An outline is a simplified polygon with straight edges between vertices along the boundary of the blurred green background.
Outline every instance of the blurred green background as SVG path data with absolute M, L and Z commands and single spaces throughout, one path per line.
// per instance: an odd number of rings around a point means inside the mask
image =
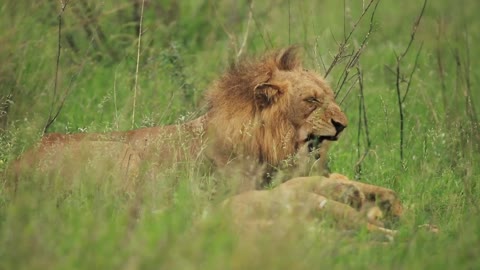
M 363 232 L 348 237 L 324 224 L 303 224 L 280 235 L 273 233 L 249 238 L 236 235 L 200 186 L 210 177 L 190 168 L 176 172 L 174 177 L 151 182 L 142 197 L 125 197 L 109 190 L 107 183 L 84 183 L 67 192 L 60 181 L 47 185 L 39 179 L 24 186 L 13 200 L 2 188 L 0 200 L 0 269 L 316 269 L 329 268 L 448 269 L 474 269 L 480 267 L 479 169 L 480 153 L 480 93 L 478 89 L 480 74 L 474 67 L 480 54 L 480 35 L 479 2 L 475 0 L 452 1 L 438 0 L 428 2 L 409 50 L 399 63 L 396 58 L 409 46 L 413 27 L 422 9 L 423 1 L 380 1 L 371 21 L 376 0 L 358 21 L 370 2 L 357 0 L 289 1 L 285 0 L 251 1 L 167 0 L 145 1 L 142 15 L 142 0 L 95 1 L 89 0 L 70 0 L 61 13 L 61 1 L 4 0 L 0 4 L 0 169 L 4 170 L 9 162 L 39 139 L 48 120 L 65 100 L 57 119 L 47 132 L 97 132 L 132 129 L 132 111 L 135 109 L 134 128 L 180 122 L 203 111 L 202 93 L 235 60 L 240 49 L 245 55 L 257 55 L 269 50 L 295 44 L 302 46 L 305 65 L 323 74 L 334 59 L 346 35 L 354 29 L 340 60 L 327 78 L 338 93 L 338 99 L 349 118 L 350 126 L 331 150 L 330 170 L 396 190 L 405 204 L 406 213 L 395 242 L 387 245 L 378 244 Z M 346 70 L 352 53 L 357 52 L 368 34 L 368 39 L 356 65 Z M 433 234 L 417 228 L 426 222 L 440 227 L 440 233 Z M 400 158 L 400 107 L 404 118 L 403 141 L 403 159 Z M 138 51 L 137 100 L 133 106 Z M 399 106 L 397 89 L 404 95 L 408 87 L 408 94 Z M 139 21 L 143 17 L 141 41 L 139 50 Z M 362 74 L 363 92 L 358 81 L 358 67 Z M 59 13 L 61 17 L 61 41 L 59 45 Z M 365 131 L 365 117 L 368 124 L 368 137 Z M 171 189 L 163 189 L 165 180 Z

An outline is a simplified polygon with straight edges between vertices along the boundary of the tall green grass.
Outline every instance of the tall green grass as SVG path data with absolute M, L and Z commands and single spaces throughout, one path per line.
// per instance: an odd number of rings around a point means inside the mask
M 480 21 L 477 14 L 480 7 L 477 1 L 429 1 L 410 52 L 401 64 L 406 74 L 413 68 L 416 51 L 423 45 L 409 93 L 405 100 L 405 143 L 403 164 L 399 155 L 399 113 L 395 84 L 395 56 L 406 48 L 422 3 L 417 1 L 382 1 L 376 10 L 374 30 L 359 61 L 363 72 L 364 91 L 371 144 L 368 154 L 362 163 L 361 181 L 392 188 L 398 193 L 405 205 L 405 216 L 399 227 L 400 235 L 389 245 L 380 244 L 363 232 L 348 236 L 322 223 L 300 224 L 296 227 L 255 236 L 237 235 L 211 198 L 209 188 L 216 179 L 195 167 L 169 172 L 163 177 L 144 184 L 135 197 L 113 191 L 111 181 L 89 181 L 80 177 L 74 184 L 34 175 L 22 181 L 15 197 L 2 188 L 0 194 L 0 269 L 270 269 L 366 268 L 439 269 L 453 268 L 474 269 L 480 267 L 480 185 L 479 124 L 480 92 L 476 91 L 480 74 L 475 68 L 476 55 L 480 55 Z M 131 128 L 132 102 L 136 61 L 138 13 L 133 1 L 71 1 L 63 14 L 61 53 L 59 60 L 57 96 L 53 96 L 58 42 L 59 1 L 7 1 L 0 3 L 0 101 L 0 150 L 0 170 L 4 170 L 9 162 L 39 139 L 52 107 L 56 111 L 64 94 L 68 91 L 63 109 L 49 131 L 64 132 L 126 130 Z M 209 85 L 234 59 L 248 26 L 249 6 L 248 1 L 146 1 L 139 66 L 138 95 L 134 128 L 179 122 L 203 111 L 202 94 Z M 245 50 L 249 54 L 259 54 L 269 49 L 298 44 L 305 48 L 304 57 L 308 67 L 324 73 L 322 61 L 329 65 L 346 31 L 350 31 L 367 1 L 272 1 L 255 1 Z M 362 134 L 358 148 L 359 92 L 357 84 L 341 104 L 351 123 L 342 137 L 331 149 L 330 170 L 354 177 L 358 153 L 365 151 L 366 139 Z M 348 48 L 356 48 L 369 29 L 369 12 L 356 29 Z M 328 77 L 335 90 L 344 63 L 340 63 Z M 440 233 L 434 235 L 417 227 L 426 223 L 438 225 Z

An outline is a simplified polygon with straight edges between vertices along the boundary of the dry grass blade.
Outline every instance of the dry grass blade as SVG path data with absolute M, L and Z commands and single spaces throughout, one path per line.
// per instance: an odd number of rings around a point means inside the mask
M 243 40 L 239 50 L 238 51 L 236 56 L 237 60 L 241 57 L 244 51 L 248 38 L 251 24 L 253 16 L 253 0 L 251 0 L 249 6 L 249 11 L 248 15 L 247 28 L 245 32 Z
M 133 102 L 132 115 L 132 120 L 131 125 L 132 129 L 134 128 L 135 118 L 136 102 L 137 98 L 138 86 L 138 78 L 139 70 L 140 54 L 141 44 L 142 28 L 143 20 L 144 8 L 145 0 L 142 0 L 141 10 L 140 14 L 140 18 L 138 34 L 137 56 L 136 61 L 135 79 L 134 86 Z

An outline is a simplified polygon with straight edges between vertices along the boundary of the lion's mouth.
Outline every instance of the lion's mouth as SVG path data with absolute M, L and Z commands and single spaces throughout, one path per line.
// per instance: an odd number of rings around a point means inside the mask
M 313 134 L 309 134 L 306 139 L 305 141 L 313 145 L 311 146 L 316 146 L 320 145 L 323 141 L 327 140 L 328 141 L 337 141 L 339 137 L 339 134 L 335 135 L 325 136 L 321 136 Z
M 323 141 L 337 141 L 339 137 L 338 134 L 333 136 L 320 136 L 313 134 L 309 134 L 306 140 L 306 141 L 308 144 L 308 149 L 309 153 L 311 153 L 320 148 L 321 145 Z M 320 157 L 319 153 L 316 153 L 315 156 L 316 159 L 319 159 Z

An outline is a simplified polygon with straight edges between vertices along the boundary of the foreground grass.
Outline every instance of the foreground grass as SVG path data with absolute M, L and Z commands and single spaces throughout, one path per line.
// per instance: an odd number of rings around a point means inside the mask
M 191 167 L 144 184 L 136 195 L 117 192 L 110 178 L 92 182 L 93 176 L 85 176 L 72 182 L 35 176 L 24 179 L 15 197 L 2 188 L 0 200 L 0 269 L 127 269 L 150 268 L 181 269 L 293 269 L 336 268 L 475 269 L 480 265 L 479 171 L 478 124 L 469 117 L 468 96 L 474 106 L 480 104 L 479 92 L 466 95 L 468 88 L 475 89 L 480 73 L 467 64 L 480 52 L 478 46 L 480 21 L 476 18 L 477 2 L 472 0 L 453 7 L 449 1 L 430 1 L 412 47 L 424 45 L 405 106 L 405 161 L 399 161 L 399 121 L 394 76 L 387 67 L 395 67 L 395 52 L 403 51 L 408 42 L 412 24 L 422 5 L 413 0 L 402 3 L 380 2 L 376 16 L 376 29 L 360 61 L 364 73 L 365 95 L 371 143 L 370 152 L 362 164 L 361 180 L 395 189 L 405 203 L 406 213 L 395 242 L 384 246 L 364 232 L 350 234 L 340 232 L 321 221 L 311 224 L 279 224 L 279 229 L 259 235 L 240 235 L 229 225 L 229 218 L 217 209 L 217 201 L 208 199 L 210 176 Z M 147 5 L 140 71 L 135 127 L 172 123 L 190 117 L 188 113 L 202 111 L 200 96 L 210 81 L 227 65 L 235 52 L 225 31 L 236 33 L 239 44 L 247 25 L 248 9 L 244 3 L 228 3 L 214 4 L 208 1 L 166 1 L 161 6 Z M 128 1 L 121 1 L 124 5 L 86 1 L 93 9 L 88 12 L 76 1 L 66 8 L 58 92 L 71 89 L 62 112 L 50 131 L 66 132 L 131 129 L 132 92 L 137 50 L 132 22 L 124 19 L 133 9 Z M 0 20 L 7 30 L 0 35 L 1 47 L 0 87 L 2 103 L 10 93 L 11 105 L 0 137 L 0 168 L 38 139 L 51 107 L 58 27 L 54 14 L 56 7 L 46 3 L 31 4 L 27 1 L 7 1 L 0 5 Z M 314 69 L 324 71 L 318 54 L 329 64 L 337 47 L 332 35 L 338 39 L 343 36 L 343 7 L 336 1 L 290 3 L 290 35 L 287 31 L 289 7 L 287 0 L 255 3 L 255 23 L 251 27 L 247 47 L 249 52 L 261 52 L 270 47 L 282 47 L 292 42 L 304 45 L 306 62 Z M 358 90 L 355 86 L 342 105 L 350 119 L 350 126 L 331 152 L 331 169 L 354 177 L 353 168 L 365 146 L 365 137 L 357 146 Z M 361 3 L 348 2 L 347 28 L 361 12 Z M 433 234 L 417 228 L 426 222 L 440 227 L 440 234 Z M 355 34 L 354 40 L 360 41 L 369 25 L 366 20 Z M 415 51 L 407 56 L 404 67 L 407 71 L 413 66 Z M 339 67 L 329 77 L 334 87 L 342 71 Z M 106 40 L 99 38 L 99 33 L 89 36 L 87 28 L 108 33 Z M 75 46 L 67 45 L 68 34 L 74 38 Z M 439 55 L 443 62 L 443 74 L 439 70 Z M 98 19 L 85 22 L 86 14 Z
M 174 198 L 159 197 L 154 184 L 148 184 L 143 193 L 134 198 L 126 198 L 113 193 L 111 187 L 104 183 L 89 183 L 85 180 L 68 194 L 61 183 L 48 185 L 44 181 L 40 183 L 31 182 L 20 189 L 15 199 L 2 207 L 1 262 L 3 269 L 92 269 L 146 268 L 189 269 L 254 269 L 261 268 L 274 269 L 345 268 L 416 268 L 420 269 L 457 268 L 473 269 L 480 263 L 478 257 L 480 239 L 478 233 L 479 217 L 468 215 L 469 207 L 451 204 L 460 202 L 458 198 L 448 199 L 449 205 L 434 202 L 430 205 L 409 205 L 407 214 L 400 228 L 400 234 L 392 244 L 380 243 L 365 232 L 351 233 L 340 232 L 323 223 L 278 225 L 289 230 L 281 231 L 276 230 L 254 235 L 237 235 L 228 222 L 228 218 L 203 201 L 198 205 L 198 195 L 193 192 L 190 183 L 178 184 Z M 416 228 L 430 215 L 439 215 L 433 219 L 440 228 L 442 233 L 434 234 Z M 417 198 L 406 202 L 423 202 L 425 198 Z M 443 191 L 442 196 L 453 195 L 449 192 Z

